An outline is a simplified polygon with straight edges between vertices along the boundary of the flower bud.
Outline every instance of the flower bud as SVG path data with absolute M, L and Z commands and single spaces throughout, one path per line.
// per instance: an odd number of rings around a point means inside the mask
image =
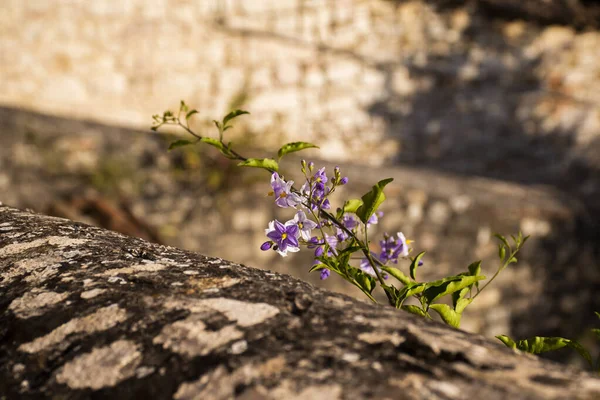
M 325 268 L 321 270 L 320 275 L 320 279 L 323 280 L 327 279 L 330 275 L 330 270 L 326 268 Z
M 273 243 L 272 241 L 267 241 L 263 243 L 260 248 L 263 251 L 269 250 L 272 247 Z
M 343 177 L 340 181 L 340 185 L 344 185 L 348 183 L 348 177 Z
M 315 249 L 315 257 L 319 257 L 323 255 L 324 251 L 324 246 L 320 246 Z

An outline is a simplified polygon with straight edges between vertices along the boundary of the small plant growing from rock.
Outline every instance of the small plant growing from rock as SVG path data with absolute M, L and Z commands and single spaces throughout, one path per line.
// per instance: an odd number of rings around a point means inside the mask
M 262 251 L 274 251 L 284 257 L 305 247 L 314 252 L 314 263 L 310 271 L 319 272 L 321 280 L 328 279 L 333 272 L 362 291 L 372 302 L 377 303 L 373 294 L 378 284 L 386 295 L 389 305 L 431 320 L 434 311 L 445 323 L 456 328 L 460 327 L 462 313 L 499 274 L 510 265 L 517 262 L 517 255 L 530 236 L 511 235 L 510 240 L 497 234 L 499 264 L 493 276 L 483 284 L 487 277 L 482 274 L 481 261 L 472 262 L 464 272 L 433 281 L 418 281 L 417 270 L 425 264 L 424 252 L 415 253 L 411 242 L 401 231 L 393 235 L 384 234 L 379 243 L 379 253 L 370 249 L 369 226 L 377 224 L 383 213 L 378 209 L 385 199 L 384 189 L 393 179 L 382 179 L 360 198 L 346 200 L 341 206 L 334 209 L 329 199 L 338 187 L 348 184 L 349 178 L 343 175 L 338 167 L 328 173 L 325 168 L 318 168 L 311 162 L 301 161 L 300 169 L 305 179 L 300 186 L 287 179 L 279 170 L 279 161 L 288 154 L 319 146 L 305 142 L 294 142 L 283 145 L 278 151 L 276 158 L 246 158 L 232 148 L 232 142 L 224 142 L 224 133 L 233 127 L 232 121 L 250 112 L 239 110 L 230 111 L 221 121 L 213 121 L 218 132 L 218 138 L 199 135 L 190 128 L 188 120 L 199 111 L 189 108 L 182 100 L 177 114 L 169 111 L 153 116 L 152 130 L 156 131 L 166 125 L 179 127 L 192 136 L 192 140 L 178 140 L 171 143 L 168 150 L 203 142 L 216 148 L 227 158 L 238 162 L 238 166 L 265 169 L 270 175 L 270 194 L 275 205 L 291 211 L 288 221 L 272 220 L 265 230 L 266 240 L 261 246 Z M 495 336 L 508 347 L 535 354 L 570 347 L 583 356 L 593 369 L 600 371 L 600 357 L 594 362 L 588 350 L 576 341 L 558 337 L 537 337 L 516 341 L 504 335 Z M 404 271 L 398 266 L 404 260 L 408 266 Z M 594 329 L 596 336 L 600 341 L 600 329 Z M 410 298 L 414 304 L 406 304 Z

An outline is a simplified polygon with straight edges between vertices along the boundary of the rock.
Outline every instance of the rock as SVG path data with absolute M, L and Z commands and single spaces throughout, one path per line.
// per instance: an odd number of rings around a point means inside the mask
M 72 221 L 28 212 L 0 205 L 0 224 L 14 229 L 0 233 L 0 272 L 0 398 L 85 398 L 89 397 L 175 399 L 362 399 L 371 397 L 385 399 L 464 399 L 468 398 L 591 399 L 600 398 L 600 380 L 583 371 L 515 352 L 494 341 L 444 326 L 389 307 L 374 305 L 317 288 L 289 276 L 270 273 L 219 259 L 160 245 Z M 107 278 L 116 271 L 121 280 L 118 284 Z M 52 264 L 57 266 L 54 274 L 43 273 Z M 23 300 L 39 299 L 25 307 Z M 89 287 L 93 282 L 95 293 L 91 297 Z M 24 263 L 32 268 L 19 269 Z

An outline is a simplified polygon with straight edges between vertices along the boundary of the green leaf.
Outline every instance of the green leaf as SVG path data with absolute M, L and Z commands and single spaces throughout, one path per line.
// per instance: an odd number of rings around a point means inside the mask
M 342 250 L 340 250 L 338 254 L 341 255 L 347 254 L 351 255 L 353 253 L 362 249 L 362 247 L 357 245 L 353 246 L 349 246 L 345 248 Z
M 533 354 L 539 354 L 545 352 L 557 350 L 566 346 L 574 349 L 593 367 L 593 362 L 589 353 L 581 344 L 576 341 L 560 337 L 542 337 L 536 336 L 528 339 L 520 340 L 517 342 L 504 335 L 495 336 L 509 347 Z
M 467 306 L 474 300 L 470 298 L 461 298 L 457 300 L 455 306 L 454 304 L 454 309 L 458 314 L 462 314 L 462 313 Z M 466 287 L 464 290 L 467 291 Z
M 505 335 L 496 335 L 498 336 L 494 336 L 498 339 L 503 343 L 509 348 L 514 349 L 516 349 L 517 346 L 514 340 L 513 340 L 509 337 Z
M 600 313 L 599 312 L 595 312 L 595 314 L 599 319 L 600 317 Z
M 452 302 L 454 309 L 457 313 L 461 314 L 467 306 L 471 303 L 472 299 L 466 299 L 465 296 L 470 291 L 471 286 L 467 286 L 459 291 L 452 293 Z
M 425 251 L 421 252 L 415 257 L 413 259 L 410 266 L 410 275 L 413 280 L 416 280 L 416 270 L 418 266 L 419 262 L 424 255 L 426 253 L 424 252 Z
M 504 259 L 506 255 L 506 247 L 502 244 L 498 244 L 499 250 L 499 251 L 498 255 L 501 261 L 504 261 Z
M 412 283 L 410 279 L 403 273 L 398 269 L 396 268 L 385 266 L 381 266 L 380 268 L 384 271 L 388 273 L 399 281 L 405 285 L 411 285 Z
M 222 132 L 222 127 L 221 123 L 215 120 L 213 120 L 213 122 L 219 131 L 220 132 Z
M 278 164 L 275 160 L 266 158 L 262 159 L 250 158 L 240 163 L 239 162 L 238 166 L 254 167 L 258 168 L 262 168 L 272 172 L 278 172 Z
M 361 271 L 356 269 L 354 277 L 358 284 L 369 293 L 372 293 L 376 286 L 376 282 L 374 278 L 371 276 Z
M 493 236 L 500 240 L 506 247 L 510 249 L 511 247 L 506 239 L 506 238 L 499 234 L 494 234 Z
M 481 274 L 481 265 L 482 261 L 481 260 L 471 263 L 468 267 L 468 269 L 469 275 L 473 276 L 477 276 Z M 475 282 L 475 287 L 479 289 L 479 281 Z
M 446 304 L 433 304 L 428 308 L 435 310 L 441 317 L 445 323 L 455 328 L 459 328 L 460 326 L 461 314 L 454 311 L 451 307 Z
M 375 186 L 374 184 L 373 189 L 361 197 L 363 204 L 357 209 L 356 213 L 362 222 L 366 224 L 368 220 L 386 198 L 383 192 L 384 187 L 388 184 L 393 181 L 393 177 L 379 181 Z
M 208 144 L 216 148 L 224 155 L 228 158 L 234 158 L 233 156 L 228 150 L 222 142 L 216 139 L 211 138 L 207 137 L 202 137 L 200 140 L 203 142 Z
M 480 260 L 474 262 L 468 266 L 469 275 L 474 276 L 478 276 L 481 272 L 481 265 L 482 261 Z
M 311 268 L 310 267 L 309 273 L 313 272 L 314 271 L 323 269 L 328 268 L 328 266 L 324 264 L 320 263 L 315 265 Z
M 568 347 L 572 348 L 578 352 L 589 364 L 593 369 L 593 361 L 590 354 L 588 350 L 583 347 L 580 343 L 574 340 L 570 340 L 567 344 Z
M 337 219 L 339 219 L 346 213 L 356 213 L 359 207 L 363 205 L 363 201 L 360 199 L 352 199 L 345 201 L 345 202 L 342 208 L 343 209 L 338 209 L 337 215 Z
M 178 140 L 176 141 L 171 143 L 169 146 L 168 150 L 172 150 L 177 148 L 182 147 L 196 143 L 188 140 Z
M 459 275 L 445 278 L 441 280 L 427 283 L 427 289 L 423 292 L 428 304 L 432 303 L 436 300 L 445 295 L 453 293 L 473 284 L 478 281 L 485 279 L 485 276 L 475 276 Z
M 242 110 L 237 109 L 237 110 L 232 111 L 223 118 L 223 127 L 227 126 L 227 123 L 231 120 L 241 115 L 247 114 L 251 114 L 249 112 Z
M 193 115 L 198 113 L 198 111 L 194 109 L 190 110 L 186 115 L 186 120 L 188 120 L 192 115 L 193 117 Z
M 425 283 L 419 283 L 417 284 L 409 282 L 409 283 L 399 291 L 396 302 L 396 308 L 401 308 L 403 302 L 409 297 L 423 292 L 427 287 Z
M 294 152 L 309 148 L 319 148 L 319 147 L 313 144 L 305 142 L 291 142 L 293 143 L 288 143 L 281 147 L 278 151 L 278 157 L 281 158 L 285 155 Z
M 596 336 L 597 340 L 600 340 L 600 329 L 591 329 L 591 330 Z
M 428 314 L 421 308 L 417 306 L 413 305 L 402 305 L 401 309 L 410 313 L 423 317 L 428 317 Z
M 180 102 L 180 109 L 182 112 L 186 112 L 188 111 L 188 107 L 182 99 Z

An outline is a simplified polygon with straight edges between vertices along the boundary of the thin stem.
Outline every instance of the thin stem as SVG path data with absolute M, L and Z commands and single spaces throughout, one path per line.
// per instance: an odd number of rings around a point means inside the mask
M 521 247 L 517 247 L 517 249 L 509 255 L 504 263 L 495 273 L 490 280 L 488 280 L 484 286 L 480 289 L 478 291 L 473 297 L 471 297 L 472 300 L 476 298 L 495 278 L 499 275 L 499 273 L 509 265 L 511 259 L 519 252 L 520 248 Z

